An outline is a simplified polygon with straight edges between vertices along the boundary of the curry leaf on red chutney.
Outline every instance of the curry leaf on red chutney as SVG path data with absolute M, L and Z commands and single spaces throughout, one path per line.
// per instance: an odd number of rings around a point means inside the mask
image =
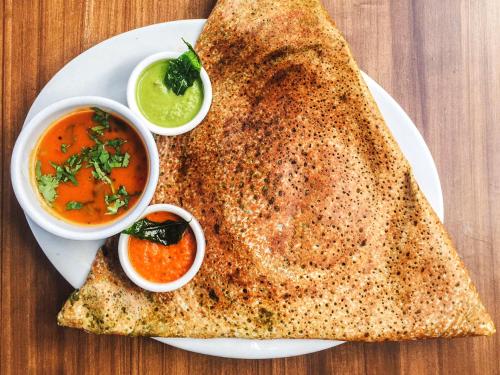
M 138 238 L 162 244 L 166 246 L 176 244 L 180 241 L 189 224 L 186 220 L 181 219 L 177 221 L 169 220 L 161 222 L 155 222 L 143 217 L 130 227 L 122 232 Z

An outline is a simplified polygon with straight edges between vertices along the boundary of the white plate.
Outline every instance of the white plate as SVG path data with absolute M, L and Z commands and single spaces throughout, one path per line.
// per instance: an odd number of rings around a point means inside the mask
M 107 40 L 84 52 L 64 66 L 48 83 L 40 93 L 29 111 L 25 123 L 46 106 L 63 98 L 80 95 L 97 95 L 107 97 L 126 104 L 126 90 L 128 77 L 136 64 L 148 55 L 165 50 L 174 50 L 183 51 L 185 47 L 181 40 L 181 36 L 193 44 L 201 32 L 205 19 L 178 21 L 153 25 L 123 33 Z M 391 96 L 371 78 L 364 74 L 365 79 L 389 127 L 414 170 L 415 176 L 421 188 L 440 218 L 443 219 L 443 202 L 440 183 L 436 168 L 429 150 L 420 134 L 411 120 Z M 189 351 L 224 357 L 239 358 L 273 358 L 293 356 L 315 352 L 341 344 L 342 341 L 289 339 L 277 340 L 209 339 L 167 339 L 161 338 L 160 341 Z M 48 233 L 28 220 L 34 235 L 43 251 L 62 276 L 75 288 L 81 287 L 86 279 L 96 252 L 103 241 L 74 241 L 62 239 Z

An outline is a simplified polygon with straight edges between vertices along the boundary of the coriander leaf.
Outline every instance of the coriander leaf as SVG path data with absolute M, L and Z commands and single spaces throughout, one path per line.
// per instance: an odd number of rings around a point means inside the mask
M 92 119 L 97 125 L 90 128 L 88 133 L 91 139 L 93 140 L 98 144 L 102 143 L 99 137 L 103 135 L 105 130 L 110 130 L 110 123 L 111 115 L 103 110 L 97 107 L 90 108 L 94 111 L 94 116 L 93 114 Z
M 81 168 L 82 160 L 81 156 L 78 154 L 74 154 L 69 157 L 65 163 L 68 166 L 74 170 L 76 169 L 78 170 Z
M 178 221 L 167 220 L 162 222 L 153 222 L 146 218 L 143 218 L 136 222 L 130 227 L 122 232 L 123 233 L 131 235 L 138 238 L 162 244 L 166 246 L 178 243 L 182 237 L 189 224 L 189 223 L 181 219 Z
M 50 205 L 54 202 L 57 197 L 56 187 L 57 188 L 59 184 L 58 179 L 53 175 L 48 174 L 46 175 L 41 175 L 37 180 L 38 189 L 41 194 L 46 202 Z
M 110 159 L 110 155 L 108 151 L 103 150 L 99 155 L 98 159 L 101 165 L 105 165 L 108 161 Z M 105 167 L 104 169 L 106 169 Z
M 191 45 L 183 40 L 188 47 L 189 50 L 185 52 L 176 59 L 168 61 L 167 69 L 164 80 L 165 85 L 177 95 L 183 95 L 188 88 L 192 86 L 195 81 L 200 77 L 201 61 Z
M 62 144 L 61 144 L 60 148 L 63 153 L 66 153 L 68 148 L 72 145 L 69 145 L 64 143 Z
M 123 185 L 121 185 L 116 193 L 116 194 L 109 195 L 105 195 L 105 200 L 106 204 L 110 204 L 110 203 L 115 201 L 121 198 L 122 197 L 126 199 L 129 199 L 129 195 L 126 189 Z
M 99 143 L 92 147 L 82 150 L 82 159 L 86 161 L 90 167 L 94 167 L 92 173 L 95 179 L 98 179 L 111 185 L 112 183 L 109 175 L 113 168 L 127 167 L 129 164 L 130 156 L 128 153 L 122 154 L 116 149 L 114 154 L 107 151 L 104 143 Z M 126 142 L 117 138 L 106 143 L 111 142 L 111 145 L 119 148 L 121 144 Z
M 123 167 L 128 167 L 130 159 L 130 154 L 127 153 L 127 152 L 123 155 L 122 166 Z
M 111 179 L 107 176 L 107 175 L 101 168 L 101 167 L 97 161 L 90 161 L 90 164 L 94 167 L 94 171 L 92 171 L 93 176 L 94 178 L 102 181 L 111 185 L 112 183 Z
M 107 215 L 113 215 L 117 214 L 118 210 L 122 207 L 127 206 L 128 203 L 125 200 L 117 199 L 107 206 Z
M 99 138 L 102 134 L 103 136 L 102 132 L 101 134 L 96 133 L 91 129 L 93 128 L 89 128 L 88 131 L 89 138 L 95 142 L 97 144 L 102 144 L 102 142 Z
M 102 136 L 104 134 L 104 130 L 106 130 L 106 127 L 101 125 L 96 125 L 98 126 L 91 127 L 90 130 L 95 134 L 93 135 Z
M 92 120 L 102 126 L 100 127 L 94 127 L 99 129 L 97 130 L 99 131 L 106 130 L 110 128 L 109 122 L 111 115 L 103 110 L 97 107 L 93 107 L 91 108 L 94 112 L 94 116 L 93 114 Z
M 107 206 L 107 215 L 112 215 L 117 214 L 118 210 L 122 207 L 128 207 L 130 197 L 124 186 L 120 186 L 116 194 L 109 195 L 105 195 L 105 202 Z
M 60 182 L 66 182 L 71 181 L 76 187 L 78 184 L 75 175 L 81 167 L 81 164 L 76 165 L 73 167 L 65 163 L 62 166 L 55 163 L 51 162 L 51 165 L 55 168 L 56 172 L 56 179 Z
M 38 189 L 40 193 L 48 204 L 51 205 L 54 200 L 56 199 L 57 195 L 56 188 L 58 187 L 59 183 L 58 179 L 54 176 L 49 174 L 45 175 L 42 175 L 41 168 L 41 163 L 38 159 L 35 166 L 35 173 L 37 184 Z
M 126 167 L 129 165 L 130 155 L 127 153 L 123 154 L 116 154 L 112 155 L 108 162 L 109 169 L 113 168 Z
M 128 192 L 126 190 L 125 186 L 121 185 L 118 190 L 117 193 L 118 194 L 124 196 L 129 196 Z
M 61 181 L 63 177 L 64 169 L 59 165 L 53 162 L 50 162 L 50 163 L 55 170 L 56 172 L 56 178 L 60 181 Z
M 42 175 L 41 170 L 41 164 L 40 160 L 37 160 L 35 168 L 35 175 L 37 180 L 41 178 Z
M 107 145 L 115 149 L 116 153 L 120 151 L 120 147 L 127 141 L 120 138 L 116 138 L 107 141 L 106 144 Z
M 75 201 L 68 201 L 66 205 L 66 210 L 78 210 L 82 208 L 83 207 L 83 203 Z

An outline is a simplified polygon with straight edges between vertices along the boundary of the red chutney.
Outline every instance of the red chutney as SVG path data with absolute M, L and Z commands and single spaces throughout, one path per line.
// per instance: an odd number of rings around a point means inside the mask
M 137 272 L 146 279 L 153 282 L 160 283 L 170 282 L 178 279 L 184 275 L 190 268 L 194 261 L 196 253 L 196 239 L 190 227 L 188 227 L 184 233 L 180 241 L 176 244 L 167 246 L 146 240 L 144 240 L 131 236 L 129 238 L 128 251 L 128 255 L 132 265 Z M 157 222 L 162 222 L 166 220 L 180 220 L 178 216 L 168 212 L 163 211 L 150 214 L 146 216 L 147 219 Z
M 104 131 L 100 137 L 101 142 L 117 139 L 125 141 L 120 147 L 120 153 L 129 153 L 130 157 L 127 167 L 112 168 L 109 177 L 113 186 L 93 177 L 93 169 L 83 162 L 82 167 L 75 175 L 77 186 L 70 182 L 59 183 L 56 189 L 57 195 L 54 201 L 49 203 L 48 208 L 62 218 L 74 223 L 92 225 L 105 223 L 115 220 L 123 215 L 137 202 L 145 187 L 148 176 L 148 159 L 145 147 L 140 137 L 133 128 L 124 121 L 111 115 L 109 119 L 109 129 Z M 50 162 L 62 165 L 71 156 L 82 152 L 85 147 L 92 147 L 97 144 L 89 135 L 89 129 L 98 125 L 93 119 L 95 111 L 89 108 L 74 112 L 54 123 L 42 136 L 34 153 L 34 164 L 39 163 L 43 175 L 48 174 L 55 175 L 55 169 Z M 109 213 L 105 197 L 114 194 L 120 186 L 124 186 L 128 194 L 128 204 L 121 207 L 113 214 Z M 78 202 L 82 206 L 78 209 L 68 209 L 68 202 Z M 105 149 L 112 155 L 116 152 L 112 147 L 107 145 Z

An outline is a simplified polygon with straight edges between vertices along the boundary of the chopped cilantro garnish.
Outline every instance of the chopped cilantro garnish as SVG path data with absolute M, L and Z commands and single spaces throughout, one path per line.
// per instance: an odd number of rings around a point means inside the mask
M 122 154 L 119 150 L 119 146 L 115 143 L 116 148 L 114 154 L 109 153 L 106 149 L 104 144 L 100 143 L 92 147 L 84 149 L 82 153 L 84 160 L 88 162 L 89 165 L 93 167 L 93 175 L 95 179 L 98 179 L 111 185 L 111 181 L 108 176 L 113 168 L 127 167 L 129 164 L 130 156 L 128 153 Z
M 42 175 L 38 182 L 38 188 L 40 192 L 45 200 L 49 205 L 53 203 L 57 196 L 56 188 L 59 186 L 59 182 L 55 176 L 51 175 Z
M 200 77 L 201 62 L 197 54 L 191 45 L 183 39 L 182 39 L 189 49 L 176 59 L 169 61 L 169 62 L 164 80 L 165 85 L 177 95 L 183 95 L 188 88 L 192 86 L 195 81 Z
M 129 154 L 126 152 L 123 156 L 122 163 L 122 167 L 128 167 L 130 159 L 130 154 Z
M 76 201 L 68 201 L 66 205 L 66 210 L 78 210 L 82 208 L 83 207 L 83 203 Z
M 131 156 L 127 153 L 123 154 L 115 154 L 111 156 L 107 162 L 107 166 L 108 164 L 110 168 L 112 168 L 127 167 L 129 163 L 130 157 Z
M 111 180 L 107 175 L 101 168 L 101 166 L 97 161 L 91 160 L 90 163 L 93 166 L 94 170 L 93 172 L 92 170 L 92 174 L 95 179 L 100 180 L 110 185 L 112 185 L 112 181 Z
M 110 128 L 109 120 L 110 120 L 111 115 L 103 110 L 97 107 L 92 107 L 91 109 L 95 112 L 92 118 L 93 121 L 99 124 L 102 128 L 102 130 L 106 130 Z
M 47 203 L 47 204 L 51 205 L 57 197 L 56 189 L 59 185 L 59 181 L 55 176 L 50 174 L 42 175 L 41 170 L 41 162 L 37 161 L 35 168 L 35 172 L 38 190 L 44 199 Z
M 105 144 L 115 149 L 115 151 L 119 152 L 122 145 L 126 143 L 126 140 L 124 140 L 120 138 L 114 138 L 116 139 L 108 140 Z
M 68 167 L 75 171 L 74 173 L 80 169 L 81 167 L 82 162 L 82 158 L 80 154 L 74 154 L 70 156 L 65 163 Z
M 83 148 L 80 153 L 74 154 L 61 164 L 50 162 L 56 173 L 42 175 L 41 168 L 41 162 L 37 161 L 35 168 L 35 172 L 38 189 L 46 202 L 50 205 L 57 197 L 57 193 L 56 188 L 62 183 L 70 182 L 77 186 L 78 184 L 76 177 L 77 172 L 83 168 L 92 168 L 92 174 L 94 178 L 110 185 L 112 195 L 106 195 L 105 199 L 108 211 L 108 214 L 116 214 L 120 208 L 128 205 L 130 196 L 122 185 L 116 193 L 110 175 L 113 168 L 117 168 L 128 167 L 130 160 L 130 154 L 122 152 L 121 147 L 127 141 L 119 138 L 108 140 L 104 140 L 101 138 L 106 130 L 110 130 L 110 122 L 112 115 L 97 107 L 93 107 L 94 114 L 92 118 L 96 125 L 90 128 L 88 133 L 91 139 L 95 141 L 95 146 Z M 83 203 L 75 201 L 71 201 L 66 204 L 66 210 L 82 209 Z M 73 144 L 68 145 L 63 143 L 61 146 L 61 152 L 66 153 L 68 149 Z
M 109 121 L 111 117 L 110 114 L 97 107 L 92 107 L 93 112 L 94 110 L 94 114 L 91 119 L 97 124 L 89 129 L 89 134 L 90 138 L 94 140 L 97 143 L 101 143 L 99 137 L 103 135 L 105 131 L 110 129 L 110 125 Z
M 129 196 L 128 192 L 126 190 L 125 186 L 120 186 L 117 193 L 123 196 Z
M 121 207 L 127 207 L 129 202 L 130 197 L 124 186 L 120 186 L 116 194 L 110 195 L 105 195 L 105 200 L 107 207 L 107 213 L 105 214 L 111 215 L 115 215 Z
M 95 135 L 102 136 L 104 134 L 104 130 L 106 130 L 106 128 L 105 127 L 101 125 L 98 125 L 91 128 L 90 128 L 93 133 L 95 133 Z
M 75 174 L 80 170 L 82 166 L 81 161 L 76 161 L 76 155 L 71 156 L 63 165 L 59 165 L 55 163 L 51 162 L 51 165 L 55 168 L 56 172 L 56 177 L 59 182 L 66 182 L 71 181 L 76 187 L 78 184 Z
M 42 177 L 41 168 L 41 164 L 40 160 L 37 160 L 35 167 L 35 176 L 37 180 Z

